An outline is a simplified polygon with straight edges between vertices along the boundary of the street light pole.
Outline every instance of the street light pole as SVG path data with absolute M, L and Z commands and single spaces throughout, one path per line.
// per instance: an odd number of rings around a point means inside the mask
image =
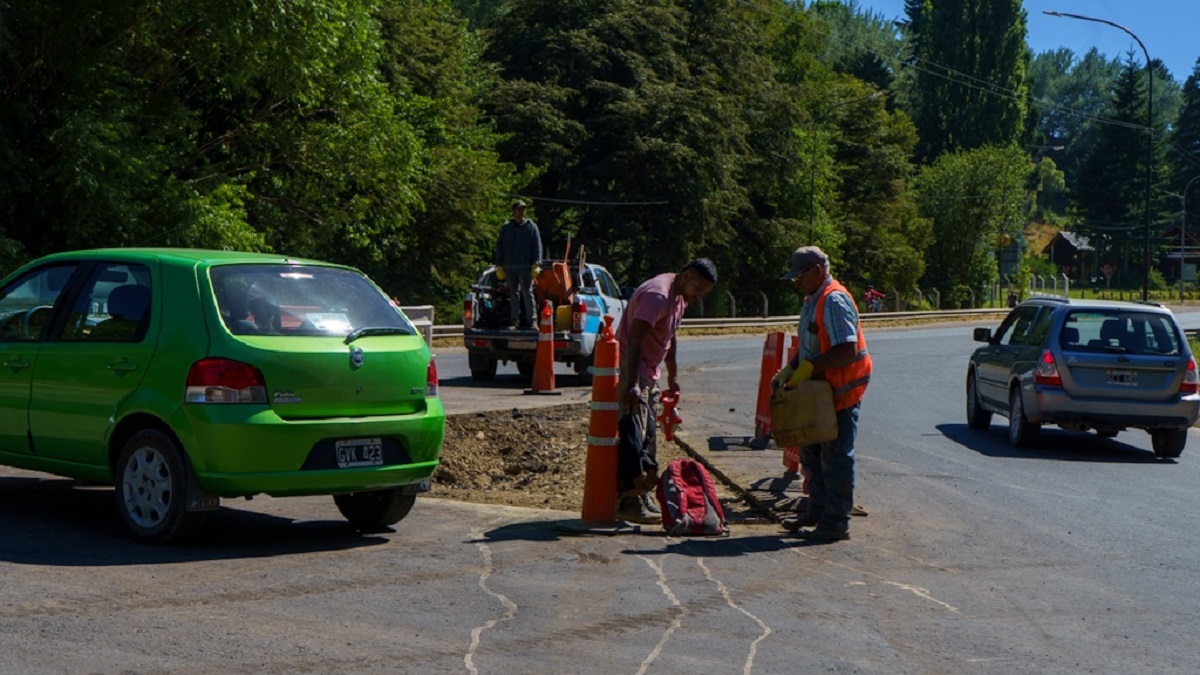
M 1147 156 L 1145 198 L 1145 227 L 1143 253 L 1143 268 L 1142 301 L 1148 300 L 1148 284 L 1150 259 L 1151 203 L 1153 164 L 1153 120 L 1152 116 L 1153 94 L 1153 76 L 1152 65 L 1146 47 L 1137 35 L 1124 26 L 1107 20 L 1081 15 L 1044 10 L 1044 14 L 1057 17 L 1096 22 L 1118 28 L 1133 38 L 1141 48 L 1145 57 L 1148 80 L 1147 123 Z

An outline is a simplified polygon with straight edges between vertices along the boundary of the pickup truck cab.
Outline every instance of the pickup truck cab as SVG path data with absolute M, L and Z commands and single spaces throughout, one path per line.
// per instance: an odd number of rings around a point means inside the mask
M 554 314 L 554 357 L 556 362 L 571 364 L 581 384 L 590 384 L 594 347 L 606 315 L 613 316 L 613 330 L 618 326 L 626 305 L 624 294 L 605 267 L 580 260 L 565 261 L 548 259 L 541 262 L 542 272 L 534 282 L 535 312 L 539 312 L 545 300 L 551 301 Z M 532 317 L 533 330 L 508 329 L 512 291 L 507 281 L 497 280 L 494 267 L 489 267 L 481 275 L 464 300 L 464 337 L 472 378 L 477 381 L 492 381 L 500 363 L 514 362 L 522 377 L 532 377 L 538 343 L 537 317 Z

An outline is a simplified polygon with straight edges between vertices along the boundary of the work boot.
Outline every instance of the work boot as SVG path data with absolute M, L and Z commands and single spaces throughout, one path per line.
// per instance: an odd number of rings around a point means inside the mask
M 617 513 L 617 519 L 642 524 L 651 524 L 661 522 L 661 516 L 650 512 L 646 507 L 645 502 L 637 495 L 624 495 L 619 498 Z
M 850 538 L 848 527 L 838 527 L 826 525 L 820 525 L 810 530 L 801 529 L 794 532 L 795 535 L 803 539 L 816 542 L 828 542 L 849 540 Z
M 643 507 L 648 513 L 653 514 L 656 518 L 660 516 L 661 512 L 656 498 L 652 497 L 650 493 L 643 493 L 639 498 L 642 503 Z
M 799 533 L 803 528 L 816 526 L 820 521 L 820 515 L 806 510 L 797 513 L 796 517 L 783 520 L 781 524 L 784 529 L 794 534 Z

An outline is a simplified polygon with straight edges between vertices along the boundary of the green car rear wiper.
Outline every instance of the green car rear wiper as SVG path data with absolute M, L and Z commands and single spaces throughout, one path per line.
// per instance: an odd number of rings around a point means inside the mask
M 344 343 L 349 344 L 361 337 L 371 335 L 416 335 L 413 331 L 403 327 L 375 327 L 367 326 L 356 329 L 346 336 Z

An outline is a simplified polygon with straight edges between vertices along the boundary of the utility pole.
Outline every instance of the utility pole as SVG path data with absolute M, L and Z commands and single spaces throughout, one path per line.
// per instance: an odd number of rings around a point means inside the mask
M 1141 48 L 1145 57 L 1148 81 L 1147 118 L 1146 124 L 1147 140 L 1147 153 L 1145 199 L 1145 226 L 1143 250 L 1143 268 L 1142 301 L 1148 301 L 1148 286 L 1150 259 L 1151 205 L 1152 183 L 1154 156 L 1153 151 L 1153 73 L 1151 61 L 1145 46 L 1138 36 L 1127 28 L 1111 21 L 1080 15 L 1044 10 L 1044 14 L 1052 16 L 1100 23 L 1117 28 L 1132 37 Z

